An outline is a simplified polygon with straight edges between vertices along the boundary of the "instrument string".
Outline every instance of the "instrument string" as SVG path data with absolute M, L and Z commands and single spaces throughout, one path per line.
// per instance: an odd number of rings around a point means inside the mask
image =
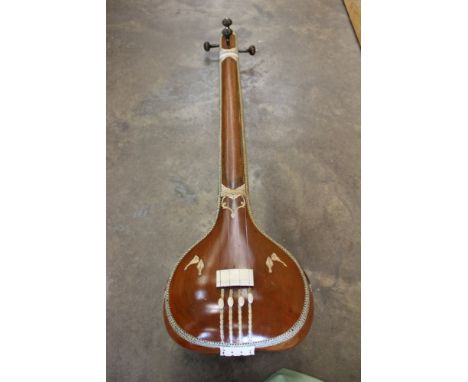
M 224 288 L 221 288 L 221 295 L 220 300 L 218 303 L 220 310 L 220 334 L 221 342 L 224 342 L 224 298 Z
M 229 313 L 228 311 L 229 317 L 229 342 L 232 343 L 233 341 L 233 296 L 233 290 L 231 287 L 229 290 L 229 296 L 228 301 Z

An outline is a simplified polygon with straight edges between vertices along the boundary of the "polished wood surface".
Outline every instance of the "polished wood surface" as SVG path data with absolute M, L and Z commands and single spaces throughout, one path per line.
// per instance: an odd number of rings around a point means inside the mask
M 177 266 L 170 285 L 170 307 L 173 315 L 179 325 L 196 337 L 214 341 L 220 341 L 218 302 L 220 295 L 216 283 L 216 269 L 249 268 L 254 269 L 255 286 L 251 289 L 255 299 L 252 305 L 254 341 L 256 341 L 277 336 L 287 331 L 298 319 L 303 308 L 305 293 L 300 270 L 284 251 L 260 232 L 254 225 L 246 209 L 238 209 L 239 219 L 233 220 L 227 210 L 221 210 L 214 228 L 209 235 L 192 249 Z M 308 319 L 302 330 L 290 341 L 275 347 L 258 350 L 278 350 L 288 348 L 298 343 L 308 333 L 312 320 L 312 302 Z M 180 344 L 191 349 L 209 352 L 219 352 L 219 350 L 201 347 L 186 342 L 171 330 L 167 324 L 171 336 Z M 201 276 L 197 276 L 197 271 L 194 266 L 184 271 L 184 267 L 196 255 L 203 259 L 205 266 Z M 275 264 L 272 273 L 269 273 L 265 263 L 268 256 L 275 252 L 287 265 Z M 247 319 L 243 319 L 243 333 L 247 333 Z M 234 333 L 237 341 L 238 326 L 236 321 L 234 325 Z M 228 323 L 225 319 L 224 332 L 228 334 Z
M 208 235 L 191 249 L 177 265 L 169 285 L 169 305 L 173 318 L 182 329 L 196 338 L 211 341 L 221 341 L 219 308 L 220 288 L 216 288 L 216 271 L 224 269 L 253 269 L 255 285 L 250 289 L 253 295 L 252 312 L 252 341 L 256 342 L 276 337 L 288 331 L 298 320 L 303 310 L 306 295 L 304 283 L 303 271 L 284 249 L 270 239 L 257 228 L 251 216 L 248 206 L 242 207 L 243 202 L 248 203 L 248 194 L 234 199 L 227 199 L 231 209 L 220 208 L 214 227 Z M 221 64 L 221 179 L 224 186 L 234 189 L 246 184 L 244 146 L 241 101 L 238 62 L 233 58 L 227 57 Z M 277 345 L 261 348 L 256 350 L 281 350 L 294 346 L 304 338 L 311 326 L 313 315 L 313 299 L 310 291 L 310 306 L 305 324 L 294 337 Z M 237 301 L 233 308 L 235 318 L 232 323 L 234 336 L 232 344 L 243 344 L 247 342 L 248 325 L 247 306 L 243 306 L 242 336 L 239 336 Z M 206 347 L 193 344 L 180 337 L 171 326 L 164 314 L 167 329 L 172 338 L 181 345 L 187 348 L 204 352 L 219 353 L 219 349 Z M 224 341 L 228 342 L 228 305 L 224 305 Z M 187 266 L 195 256 L 203 260 L 204 266 L 200 274 L 195 266 Z M 275 253 L 283 262 L 274 262 L 271 274 L 266 264 L 267 258 Z M 231 38 L 231 49 L 236 43 L 235 34 Z M 226 42 L 223 37 L 222 46 L 226 48 Z M 229 288 L 225 288 L 225 301 Z M 232 217 L 231 210 L 235 211 Z
M 245 183 L 244 164 L 244 146 L 243 148 L 241 105 L 239 80 L 236 60 L 232 58 L 227 58 L 221 64 L 221 80 L 222 82 L 221 91 L 221 165 L 222 183 L 229 188 L 234 189 Z M 236 40 L 235 36 L 231 36 L 231 46 L 235 46 Z M 222 46 L 227 49 L 225 39 L 222 39 Z

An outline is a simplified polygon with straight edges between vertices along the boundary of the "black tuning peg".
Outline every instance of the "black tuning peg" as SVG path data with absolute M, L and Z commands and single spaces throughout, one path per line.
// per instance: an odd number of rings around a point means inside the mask
M 224 27 L 222 33 L 225 39 L 227 47 L 230 47 L 230 38 L 233 32 L 230 27 L 232 24 L 232 20 L 229 18 L 225 18 L 222 20 L 222 24 Z M 255 55 L 256 51 L 256 50 L 255 46 L 251 45 L 247 49 L 243 50 L 239 50 L 239 53 L 248 53 L 251 55 Z M 212 48 L 219 47 L 219 44 L 211 44 L 210 42 L 206 41 L 203 46 L 204 46 L 204 50 L 208 52 Z
M 232 30 L 230 29 L 230 25 L 232 25 L 232 20 L 228 18 L 224 18 L 222 22 L 222 24 L 225 28 L 223 29 L 222 33 L 224 36 L 225 37 L 227 46 L 230 47 L 230 37 L 232 34 Z
M 249 53 L 251 55 L 255 55 L 256 51 L 256 50 L 255 46 L 251 45 L 248 49 L 244 50 L 239 50 L 239 53 Z
M 219 44 L 210 44 L 210 42 L 206 41 L 205 41 L 203 45 L 204 49 L 204 50 L 208 52 L 211 48 L 214 48 L 219 47 Z

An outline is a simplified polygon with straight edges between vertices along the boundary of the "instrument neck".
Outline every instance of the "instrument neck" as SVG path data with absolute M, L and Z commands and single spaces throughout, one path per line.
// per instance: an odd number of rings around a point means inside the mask
M 224 186 L 231 189 L 236 189 L 246 183 L 245 164 L 245 152 L 243 130 L 242 100 L 238 64 L 238 57 L 236 36 L 233 34 L 230 39 L 230 44 L 228 47 L 224 36 L 221 40 L 220 58 L 221 104 L 221 179 Z

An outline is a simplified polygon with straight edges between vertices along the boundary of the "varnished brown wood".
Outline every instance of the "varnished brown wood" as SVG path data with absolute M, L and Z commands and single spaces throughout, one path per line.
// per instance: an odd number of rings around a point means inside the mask
M 234 189 L 245 183 L 244 164 L 243 160 L 244 152 L 242 132 L 240 91 L 237 64 L 236 60 L 232 58 L 226 58 L 221 65 L 221 82 L 222 80 L 221 92 L 221 161 L 222 183 L 229 188 Z M 232 35 L 230 47 L 236 47 L 236 37 Z M 227 49 L 225 40 L 223 37 L 222 46 Z
M 196 338 L 211 341 L 220 341 L 220 317 L 217 303 L 220 296 L 220 289 L 216 287 L 216 270 L 243 268 L 253 269 L 255 285 L 251 288 L 254 298 L 252 307 L 253 329 L 253 342 L 276 337 L 286 332 L 298 321 L 304 306 L 305 296 L 303 271 L 285 250 L 262 233 L 254 223 L 248 208 L 240 208 L 242 201 L 248 202 L 248 194 L 233 200 L 229 199 L 228 203 L 235 212 L 232 218 L 230 210 L 221 208 L 214 226 L 210 233 L 187 253 L 176 267 L 169 285 L 169 307 L 174 319 L 183 330 Z M 237 60 L 227 57 L 221 65 L 221 180 L 225 186 L 234 189 L 246 183 L 244 147 L 240 89 Z M 299 343 L 309 331 L 313 317 L 313 297 L 310 291 L 310 306 L 305 324 L 294 337 L 277 345 L 256 349 L 268 351 L 287 349 Z M 190 349 L 210 353 L 219 353 L 219 349 L 200 346 L 189 342 L 179 336 L 170 325 L 164 313 L 166 326 L 171 337 L 179 344 Z M 242 325 L 243 339 L 238 338 L 237 304 L 235 304 L 233 326 L 235 344 L 245 343 L 248 330 L 247 306 L 244 307 Z M 266 260 L 274 252 L 285 264 L 275 263 L 271 274 L 266 265 Z M 195 256 L 203 260 L 204 268 L 199 276 L 195 265 L 184 269 Z M 224 334 L 226 343 L 229 331 L 227 315 L 228 309 L 225 304 Z M 236 43 L 235 33 L 231 38 L 231 49 Z M 223 37 L 222 46 L 227 48 Z

